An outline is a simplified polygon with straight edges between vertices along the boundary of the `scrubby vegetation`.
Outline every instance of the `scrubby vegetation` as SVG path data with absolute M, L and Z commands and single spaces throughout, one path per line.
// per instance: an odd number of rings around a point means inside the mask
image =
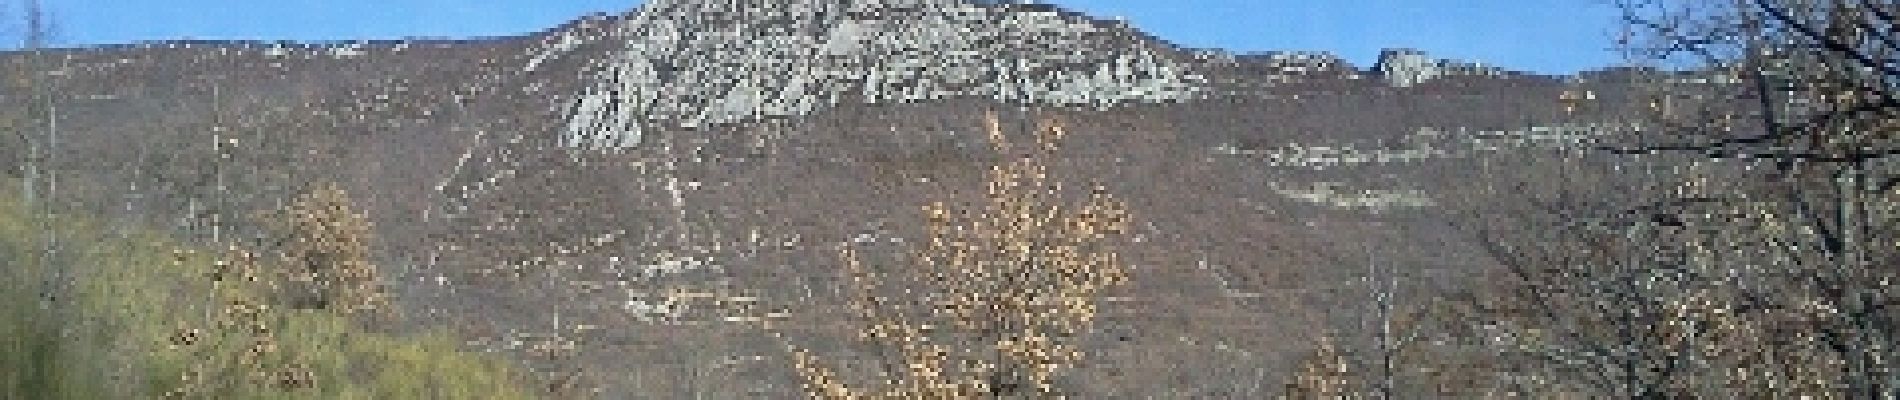
M 1619 0 L 1632 29 L 1626 44 L 1637 60 L 1650 64 L 1703 66 L 1745 84 L 1702 96 L 1691 84 L 1659 73 L 1635 80 L 1654 100 L 1648 113 L 1631 116 L 1650 128 L 1597 149 L 1621 157 L 1604 164 L 1564 159 L 1564 168 L 1637 178 L 1621 190 L 1585 193 L 1577 181 L 1543 193 L 1521 184 L 1497 196 L 1473 231 L 1489 256 L 1504 267 L 1490 287 L 1445 297 L 1437 304 L 1450 311 L 1406 334 L 1429 337 L 1415 346 L 1344 352 L 1327 345 L 1313 355 L 1288 388 L 1300 398 L 1487 397 L 1576 398 L 1750 398 L 1889 399 L 1900 397 L 1900 293 L 1894 281 L 1900 278 L 1900 172 L 1894 138 L 1900 114 L 1899 8 L 1890 2 Z M 1463 385 L 1433 385 L 1425 375 L 1467 379 Z M 1411 383 L 1392 391 L 1394 380 Z
M 929 237 L 902 265 L 879 265 L 867 261 L 848 243 L 839 249 L 853 294 L 849 304 L 864 324 L 859 337 L 891 350 L 886 363 L 902 367 L 887 372 L 895 378 L 881 385 L 861 385 L 842 377 L 809 351 L 793 347 L 793 361 L 813 397 L 829 399 L 909 399 L 1036 398 L 1062 395 L 1055 378 L 1080 362 L 1086 353 L 1073 339 L 1090 328 L 1098 314 L 1099 298 L 1129 278 L 1114 253 L 1100 243 L 1125 229 L 1128 216 L 1124 206 L 1099 186 L 1081 204 L 1071 204 L 1061 187 L 1050 180 L 1044 163 L 1053 156 L 1065 131 L 1060 125 L 1045 125 L 1032 152 L 1012 148 L 994 115 L 989 115 L 989 137 L 999 153 L 1029 155 L 992 169 L 984 201 L 962 207 L 940 202 L 925 207 Z
M 18 194 L 0 190 L 0 314 L 0 389 L 0 398 L 36 399 L 169 398 L 528 398 L 532 394 L 504 360 L 459 349 L 459 343 L 444 334 L 392 334 L 349 315 L 378 297 L 367 295 L 370 269 L 354 250 L 360 243 L 345 195 L 332 187 L 321 187 L 291 206 L 284 228 L 297 230 L 281 254 L 271 256 L 236 247 L 217 250 L 190 247 L 154 233 L 104 226 L 81 218 L 32 215 L 17 203 Z M 291 306 L 275 293 L 300 274 L 322 289 L 329 308 Z M 51 226 L 62 246 L 57 252 L 44 251 L 42 223 Z

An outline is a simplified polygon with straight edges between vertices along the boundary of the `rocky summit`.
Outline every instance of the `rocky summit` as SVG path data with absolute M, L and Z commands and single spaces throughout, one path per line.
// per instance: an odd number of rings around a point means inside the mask
M 552 95 L 556 107 L 568 116 L 563 142 L 570 146 L 621 147 L 638 144 L 642 130 L 653 126 L 690 127 L 805 115 L 843 102 L 866 103 L 914 102 L 969 97 L 1014 104 L 1081 105 L 1103 107 L 1119 103 L 1178 101 L 1207 91 L 1206 79 L 1184 64 L 1164 45 L 1124 25 L 1044 6 L 986 4 L 957 0 L 840 1 L 823 0 L 751 0 L 707 1 L 661 0 L 649 2 L 634 13 L 558 31 L 520 67 L 530 73 L 583 74 L 591 82 L 581 93 Z M 589 57 L 574 70 L 558 70 L 549 64 L 573 57 Z

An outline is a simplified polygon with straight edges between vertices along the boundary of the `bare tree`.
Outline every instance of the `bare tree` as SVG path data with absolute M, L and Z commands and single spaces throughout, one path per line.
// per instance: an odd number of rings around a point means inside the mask
M 56 111 L 46 79 L 39 73 L 45 65 L 39 51 L 53 35 L 53 28 L 39 0 L 26 0 L 20 16 L 23 28 L 21 44 L 28 53 L 23 68 L 15 68 L 15 76 L 9 76 L 28 86 L 19 89 L 23 92 L 20 100 L 26 102 L 24 122 L 12 125 L 16 137 L 27 151 L 21 159 L 24 178 L 23 195 L 29 205 L 35 203 L 41 184 L 42 154 L 57 129 L 53 121 Z
M 1504 392 L 1622 398 L 1741 397 L 1900 398 L 1900 373 L 1894 341 L 1899 330 L 1900 224 L 1896 224 L 1900 116 L 1900 5 L 1881 0 L 1750 0 L 1722 1 L 1619 0 L 1630 32 L 1624 42 L 1632 58 L 1656 67 L 1637 81 L 1658 98 L 1648 115 L 1637 116 L 1647 129 L 1603 150 L 1622 157 L 1597 174 L 1646 176 L 1632 188 L 1615 192 L 1558 190 L 1554 195 L 1523 198 L 1524 209 L 1497 215 L 1477 230 L 1488 251 L 1510 274 L 1509 284 L 1475 299 L 1455 329 L 1470 344 L 1487 349 Z M 1660 167 L 1638 175 L 1644 165 Z
M 1726 64 L 1750 86 L 1758 102 L 1750 118 L 1760 121 L 1758 129 L 1742 129 L 1708 121 L 1680 126 L 1683 136 L 1701 140 L 1638 147 L 1644 151 L 1686 151 L 1714 157 L 1772 160 L 1775 173 L 1754 194 L 1764 211 L 1798 229 L 1778 239 L 1806 257 L 1792 257 L 1785 266 L 1806 276 L 1779 291 L 1758 294 L 1791 303 L 1791 291 L 1828 310 L 1813 329 L 1821 344 L 1837 354 L 1844 366 L 1840 379 L 1849 397 L 1890 398 L 1900 395 L 1900 371 L 1895 371 L 1895 331 L 1900 329 L 1893 305 L 1899 300 L 1892 285 L 1896 267 L 1895 185 L 1899 184 L 1900 122 L 1900 3 L 1880 0 L 1750 0 L 1714 6 L 1693 14 L 1637 2 L 1625 4 L 1628 22 L 1648 29 L 1650 42 L 1634 53 L 1656 60 L 1687 55 L 1706 64 Z
M 52 37 L 52 33 L 54 28 L 45 10 L 42 6 L 40 0 L 26 0 L 23 15 L 25 26 L 23 46 L 29 49 L 38 49 L 44 47 Z
M 22 14 L 26 55 L 22 68 L 15 68 L 11 77 L 23 92 L 19 100 L 26 103 L 21 116 L 10 125 L 15 137 L 26 149 L 21 161 L 24 204 L 29 211 L 38 215 L 39 230 L 42 235 L 40 254 L 37 258 L 37 268 L 45 274 L 42 289 L 42 308 L 65 307 L 69 272 L 57 267 L 62 264 L 57 258 L 66 255 L 60 243 L 62 232 L 51 220 L 57 201 L 47 201 L 56 187 L 56 176 L 48 164 L 57 150 L 59 136 L 58 89 L 46 71 L 51 64 L 41 49 L 53 36 L 53 26 L 39 0 L 26 0 Z M 51 314 L 57 318 L 65 313 L 56 311 Z

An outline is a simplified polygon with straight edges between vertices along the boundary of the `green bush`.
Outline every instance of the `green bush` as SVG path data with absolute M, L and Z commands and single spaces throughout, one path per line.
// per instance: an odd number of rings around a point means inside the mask
M 397 335 L 372 331 L 352 317 L 327 310 L 298 310 L 274 305 L 266 289 L 271 275 L 254 270 L 268 267 L 239 251 L 211 252 L 184 248 L 160 235 L 149 232 L 118 233 L 72 217 L 51 220 L 65 246 L 54 264 L 71 283 L 61 286 L 69 300 L 45 303 L 40 294 L 49 279 L 40 261 L 43 220 L 24 212 L 10 191 L 0 190 L 0 292 L 0 399 L 199 398 L 235 399 L 256 398 L 397 398 L 507 399 L 532 397 L 522 376 L 497 357 L 464 351 L 446 334 Z

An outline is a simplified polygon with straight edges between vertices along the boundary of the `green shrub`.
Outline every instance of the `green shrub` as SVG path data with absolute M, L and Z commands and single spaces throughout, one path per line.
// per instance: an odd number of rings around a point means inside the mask
M 197 398 L 237 399 L 256 398 L 394 398 L 510 399 L 532 397 L 522 376 L 500 358 L 463 351 L 454 339 L 439 333 L 402 336 L 372 331 L 350 316 L 327 310 L 298 310 L 272 304 L 266 263 L 240 249 L 212 252 L 184 248 L 162 236 L 148 232 L 116 233 L 74 218 L 52 220 L 66 245 L 56 265 L 72 282 L 63 288 L 70 300 L 50 304 L 40 299 L 47 275 L 40 265 L 40 220 L 22 211 L 9 191 L 0 190 L 0 292 L 0 399 Z

